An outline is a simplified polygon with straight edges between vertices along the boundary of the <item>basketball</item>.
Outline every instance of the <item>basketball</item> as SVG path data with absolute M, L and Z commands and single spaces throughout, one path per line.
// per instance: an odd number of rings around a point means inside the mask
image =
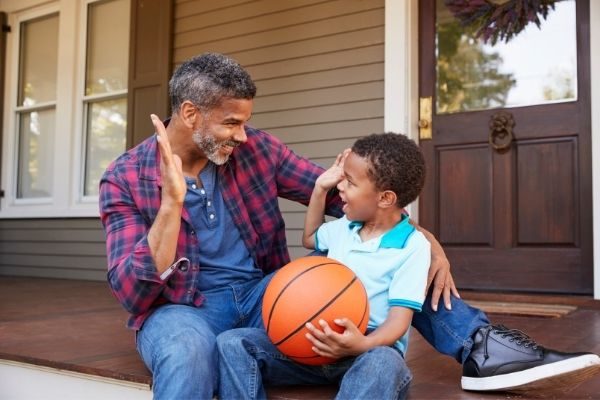
M 333 330 L 342 333 L 344 329 L 334 323 L 334 319 L 349 318 L 364 334 L 369 318 L 369 307 L 367 294 L 361 282 L 352 270 L 335 260 L 319 256 L 309 256 L 294 260 L 276 272 L 266 288 L 263 300 L 262 316 L 265 328 L 270 339 L 283 354 L 297 362 L 312 365 L 331 363 L 334 359 L 320 356 L 312 350 L 312 344 L 305 336 L 309 331 L 304 325 L 309 322 L 320 329 L 318 321 L 323 318 Z

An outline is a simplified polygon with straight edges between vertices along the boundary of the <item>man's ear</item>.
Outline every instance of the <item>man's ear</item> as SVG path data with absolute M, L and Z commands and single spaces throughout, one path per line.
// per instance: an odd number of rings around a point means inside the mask
M 200 110 L 191 102 L 186 100 L 181 104 L 180 109 L 180 117 L 184 124 L 192 130 L 196 124 L 197 120 L 202 117 Z
M 380 192 L 379 199 L 379 206 L 382 208 L 387 208 L 395 205 L 397 200 L 397 196 L 394 191 L 389 190 L 385 190 L 387 191 Z

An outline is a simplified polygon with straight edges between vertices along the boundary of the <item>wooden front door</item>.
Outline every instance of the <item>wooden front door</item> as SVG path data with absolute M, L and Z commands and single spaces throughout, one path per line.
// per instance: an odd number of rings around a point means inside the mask
M 589 0 L 558 1 L 545 19 L 539 13 L 540 27 L 530 23 L 506 42 L 500 36 L 493 46 L 493 26 L 487 43 L 474 37 L 473 24 L 462 25 L 458 19 L 472 17 L 478 23 L 486 20 L 475 16 L 476 8 L 449 0 L 420 0 L 419 21 L 420 64 L 419 89 L 421 98 L 432 97 L 431 139 L 421 139 L 420 144 L 425 154 L 428 168 L 427 183 L 420 199 L 420 223 L 436 235 L 446 250 L 457 285 L 462 288 L 514 290 L 544 292 L 592 293 L 592 220 L 589 37 Z M 503 4 L 524 2 L 486 2 L 499 12 Z

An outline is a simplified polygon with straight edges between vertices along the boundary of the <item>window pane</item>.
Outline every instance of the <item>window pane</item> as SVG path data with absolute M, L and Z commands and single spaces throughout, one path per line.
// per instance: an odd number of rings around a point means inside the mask
M 17 194 L 18 198 L 52 197 L 55 118 L 55 110 L 45 110 L 21 114 L 19 128 L 19 152 Z
M 126 140 L 126 129 L 127 107 L 126 98 L 121 99 L 97 102 L 88 104 L 87 126 L 85 179 L 84 186 L 84 196 L 97 195 L 100 177 L 107 167 L 109 163 L 125 150 Z
M 90 4 L 88 10 L 87 54 L 86 67 L 86 84 L 85 95 L 91 95 L 127 89 L 127 83 L 129 48 L 129 0 L 115 0 Z
M 437 114 L 505 107 L 516 107 L 558 102 L 573 101 L 577 99 L 577 54 L 575 0 L 556 2 L 545 19 L 540 15 L 541 26 L 538 28 L 535 23 L 530 23 L 519 33 L 507 42 L 500 40 L 494 45 L 474 38 L 472 28 L 464 27 L 454 16 L 446 6 L 444 0 L 437 0 L 436 30 L 437 40 L 437 84 L 436 91 Z M 469 6 L 464 6 L 467 12 Z
M 56 97 L 58 34 L 58 14 L 28 21 L 21 24 L 18 106 L 31 106 L 41 102 L 54 101 Z

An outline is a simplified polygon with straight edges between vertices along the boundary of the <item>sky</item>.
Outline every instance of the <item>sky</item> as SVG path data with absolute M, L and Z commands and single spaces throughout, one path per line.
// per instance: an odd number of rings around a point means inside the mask
M 547 102 L 543 96 L 544 87 L 557 81 L 557 77 L 568 76 L 572 78 L 573 93 L 576 97 L 577 79 L 576 27 L 575 0 L 556 2 L 554 11 L 550 11 L 546 20 L 541 20 L 541 29 L 533 23 L 529 24 L 521 33 L 511 39 L 509 43 L 499 42 L 494 46 L 484 45 L 485 50 L 499 52 L 505 62 L 499 72 L 512 73 L 517 82 L 509 93 L 506 106 L 511 107 L 538 104 Z M 575 99 L 565 99 L 566 101 Z

